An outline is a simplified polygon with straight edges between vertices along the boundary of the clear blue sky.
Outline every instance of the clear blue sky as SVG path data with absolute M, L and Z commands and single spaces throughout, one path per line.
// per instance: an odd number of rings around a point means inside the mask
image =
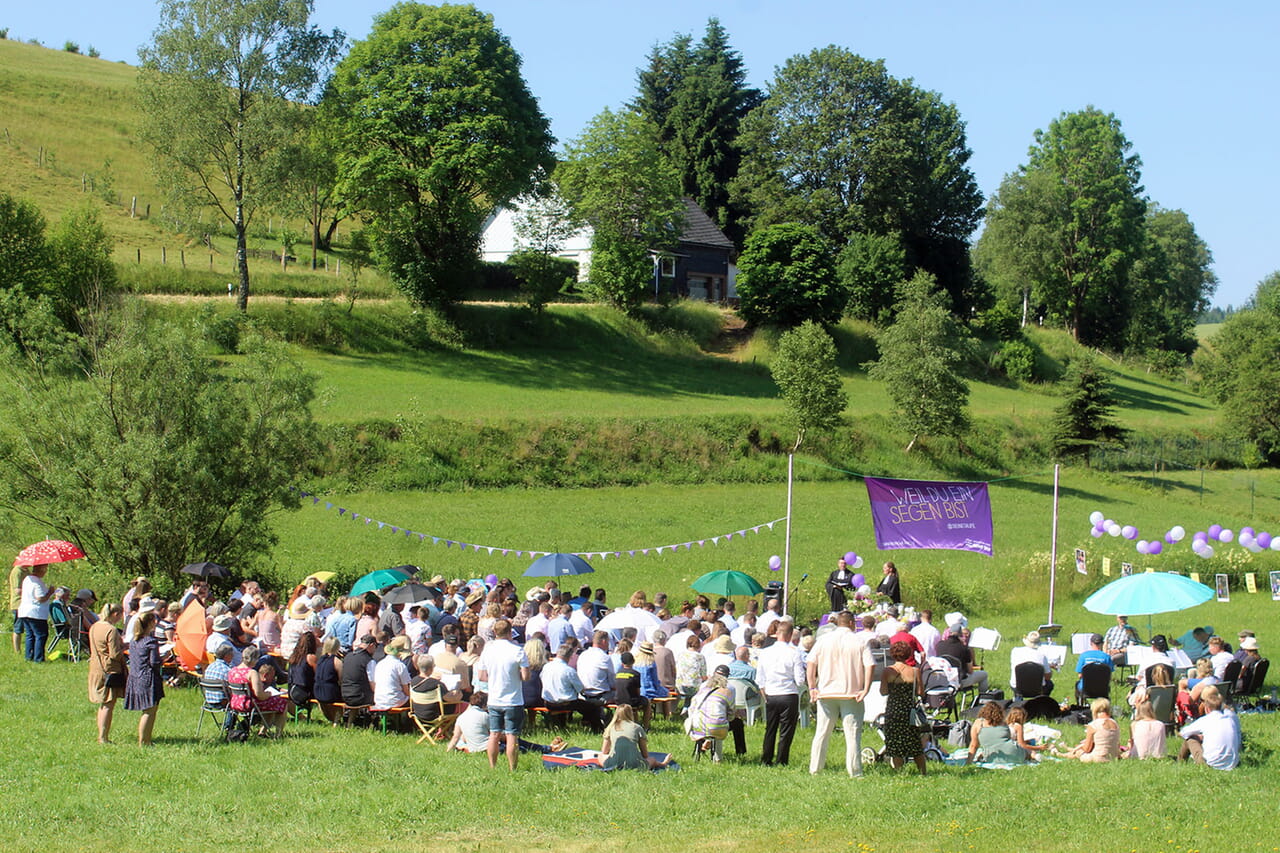
M 1213 252 L 1220 284 L 1213 303 L 1240 305 L 1264 276 L 1280 267 L 1273 209 L 1280 193 L 1276 151 L 1280 150 L 1280 67 L 1274 57 L 1280 30 L 1280 4 L 1261 2 L 1216 3 L 1083 1 L 1071 4 L 1028 2 L 848 2 L 808 0 L 644 0 L 480 0 L 523 57 L 526 78 L 561 141 L 573 138 L 603 106 L 618 107 L 634 95 L 636 70 L 651 47 L 680 31 L 700 35 L 709 16 L 718 16 L 743 55 L 754 84 L 763 88 L 787 57 L 832 43 L 886 63 L 890 73 L 936 91 L 956 104 L 967 125 L 974 173 L 984 193 L 996 190 L 1003 176 L 1025 161 L 1032 134 L 1062 112 L 1093 105 L 1116 114 L 1140 158 L 1146 194 L 1163 206 L 1185 210 Z M 8 4 L 0 19 L 12 38 L 35 38 L 54 48 L 69 40 L 99 48 L 104 58 L 137 62 L 137 48 L 148 41 L 159 17 L 151 0 L 45 0 Z M 316 0 L 316 22 L 325 28 L 340 27 L 353 39 L 367 36 L 373 16 L 391 5 L 387 0 Z

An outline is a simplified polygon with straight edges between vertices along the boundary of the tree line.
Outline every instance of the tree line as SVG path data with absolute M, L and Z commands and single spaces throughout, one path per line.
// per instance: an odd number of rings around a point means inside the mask
M 674 248 L 683 220 L 682 196 L 694 199 L 744 252 L 742 307 L 750 320 L 785 325 L 850 316 L 887 324 L 895 316 L 899 286 L 923 272 L 931 276 L 956 318 L 971 324 L 989 312 L 1069 329 L 1082 343 L 1133 352 L 1194 350 L 1192 327 L 1213 292 L 1212 256 L 1184 212 L 1159 206 L 1142 195 L 1140 164 L 1116 117 L 1091 107 L 1061 115 L 1036 135 L 1028 156 L 985 201 L 970 169 L 965 124 L 954 103 L 834 44 L 788 59 L 761 90 L 749 86 L 747 64 L 714 17 L 699 40 L 686 33 L 654 46 L 637 72 L 636 94 L 620 108 L 604 110 L 557 154 L 547 119 L 523 79 L 519 55 L 489 15 L 471 7 L 400 3 L 375 17 L 369 37 L 356 41 L 310 26 L 310 0 L 161 0 L 161 22 L 142 54 L 139 88 L 155 163 L 175 217 L 197 205 L 218 210 L 236 233 L 238 258 L 250 220 L 264 208 L 306 219 L 315 245 L 326 246 L 340 220 L 358 218 L 368 231 L 376 261 L 413 302 L 447 308 L 476 278 L 481 227 L 493 209 L 520 199 L 521 210 L 538 207 L 521 246 L 549 258 L 559 247 L 554 235 L 590 223 L 595 242 L 587 295 L 628 309 L 644 298 L 652 281 L 651 252 Z M 815 256 L 813 276 L 788 300 L 772 291 L 797 289 L 751 259 L 795 235 L 798 225 Z M 241 308 L 249 293 L 247 263 L 239 263 Z M 987 226 L 975 246 L 970 239 L 984 218 Z M 525 262 L 530 278 L 547 265 Z

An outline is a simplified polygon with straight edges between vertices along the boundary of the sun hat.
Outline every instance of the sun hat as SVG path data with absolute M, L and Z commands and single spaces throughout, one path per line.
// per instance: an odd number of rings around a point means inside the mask
M 1038 646 L 1041 638 L 1040 633 L 1034 630 L 1024 636 L 1023 641 L 1024 645 L 1030 648 L 1034 648 Z
M 443 584 L 445 580 L 444 575 L 437 574 L 433 575 L 428 584 L 432 586 L 437 586 Z
M 75 600 L 83 600 L 87 601 L 92 600 L 97 600 L 96 594 L 91 589 L 80 589 L 75 596 Z
M 407 636 L 402 635 L 395 638 L 385 646 L 384 651 L 388 654 L 398 657 L 403 657 L 408 656 L 411 652 L 410 642 Z
M 141 615 L 150 612 L 154 612 L 156 609 L 156 599 L 152 598 L 144 598 L 139 607 L 138 614 Z
M 222 633 L 231 629 L 233 622 L 233 617 L 229 614 L 223 614 L 214 619 L 213 624 L 213 631 L 217 633 Z
M 639 643 L 638 650 L 643 656 L 653 657 L 655 652 L 654 643 L 646 641 Z
M 1258 650 L 1259 646 L 1258 641 L 1253 637 L 1247 637 L 1239 643 L 1241 650 L 1254 651 Z
M 471 606 L 484 600 L 485 594 L 479 591 L 476 591 L 467 596 L 466 601 L 466 606 Z
M 735 647 L 732 638 L 727 635 L 721 635 L 715 642 L 713 648 L 715 653 L 730 654 L 734 652 Z
M 307 616 L 309 612 L 309 599 L 300 598 L 295 600 L 290 609 L 290 616 L 297 618 L 303 618 Z

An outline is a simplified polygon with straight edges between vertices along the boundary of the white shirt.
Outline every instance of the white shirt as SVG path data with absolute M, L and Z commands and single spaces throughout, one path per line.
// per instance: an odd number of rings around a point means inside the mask
M 590 646 L 593 633 L 593 624 L 591 618 L 583 608 L 573 611 L 569 619 L 570 624 L 573 629 L 574 634 L 583 647 Z
M 1184 739 L 1193 734 L 1202 735 L 1203 753 L 1206 765 L 1224 771 L 1232 769 L 1238 764 L 1241 739 L 1238 719 L 1234 713 L 1219 710 L 1211 711 L 1184 727 L 1179 733 Z
M 407 666 L 394 655 L 388 654 L 382 660 L 377 662 L 374 668 L 374 708 L 395 708 L 408 703 L 410 678 Z
M 792 644 L 779 641 L 759 650 L 757 658 L 757 682 L 762 692 L 767 696 L 798 695 L 805 686 L 805 666 L 799 649 Z
M 489 699 L 488 706 L 495 708 L 514 708 L 523 706 L 523 696 L 521 670 L 529 667 L 530 663 L 522 647 L 508 640 L 498 639 L 486 644 L 479 660 L 477 669 L 479 681 L 487 682 Z
M 541 675 L 543 689 L 542 694 L 544 701 L 553 704 L 567 703 L 579 699 L 583 686 L 575 669 L 557 656 L 543 667 Z
M 687 649 L 688 638 L 692 635 L 692 631 L 686 630 L 682 630 L 670 638 L 665 645 L 667 649 L 678 655 Z
M 21 591 L 21 601 L 17 615 L 21 618 L 30 618 L 40 620 L 48 620 L 50 612 L 49 600 L 39 601 L 48 595 L 48 588 L 41 579 L 33 575 L 28 575 L 22 580 Z
M 615 672 L 612 660 L 602 649 L 592 647 L 583 651 L 578 657 L 577 670 L 585 692 L 593 693 L 605 692 L 612 699 L 615 684 Z
M 546 636 L 549 619 L 539 612 L 528 619 L 526 623 L 524 636 L 528 639 L 532 638 L 534 634 L 541 633 Z M 550 649 L 553 654 L 557 649 Z
M 736 627 L 731 629 L 730 636 L 736 646 L 741 646 L 747 644 L 745 633 L 747 629 L 755 630 L 755 626 L 747 624 L 743 621 L 738 623 Z
M 877 623 L 875 630 L 877 635 L 884 637 L 891 637 L 903 630 L 903 623 L 892 617 L 886 617 L 886 619 Z
M 924 649 L 926 657 L 932 657 L 936 655 L 937 644 L 942 633 L 930 623 L 926 622 L 922 622 L 909 632 L 914 636 Z
M 1040 664 L 1047 676 L 1051 671 L 1049 661 L 1040 649 L 1023 646 L 1012 650 L 1010 657 L 1011 674 L 1010 679 L 1010 687 L 1016 687 L 1016 681 L 1014 675 L 1016 669 L 1020 664 L 1032 662 Z
M 731 633 L 738 627 L 738 620 L 727 612 L 720 617 L 719 621 L 727 627 Z
M 1213 655 L 1210 659 L 1211 664 L 1213 668 L 1213 673 L 1220 681 L 1224 675 L 1226 667 L 1235 657 L 1229 652 L 1223 651 Z
M 405 633 L 411 643 L 412 649 L 416 655 L 427 652 L 427 644 L 431 636 L 430 626 L 427 621 L 410 617 L 405 619 Z
M 757 621 L 756 630 L 760 633 L 767 634 L 769 625 L 781 617 L 777 612 L 768 610 L 758 617 Z

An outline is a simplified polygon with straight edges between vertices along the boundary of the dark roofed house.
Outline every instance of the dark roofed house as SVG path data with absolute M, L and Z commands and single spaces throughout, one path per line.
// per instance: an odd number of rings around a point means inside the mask
M 735 304 L 736 252 L 734 245 L 708 215 L 691 199 L 686 197 L 683 229 L 675 251 L 655 252 L 655 276 L 659 287 L 675 295 L 695 300 Z M 487 261 L 505 261 L 516 249 L 513 224 L 515 211 L 503 208 L 496 211 L 486 223 L 482 237 L 482 258 Z M 579 280 L 586 280 L 589 274 L 591 229 L 588 225 L 574 235 L 559 254 L 579 262 Z

